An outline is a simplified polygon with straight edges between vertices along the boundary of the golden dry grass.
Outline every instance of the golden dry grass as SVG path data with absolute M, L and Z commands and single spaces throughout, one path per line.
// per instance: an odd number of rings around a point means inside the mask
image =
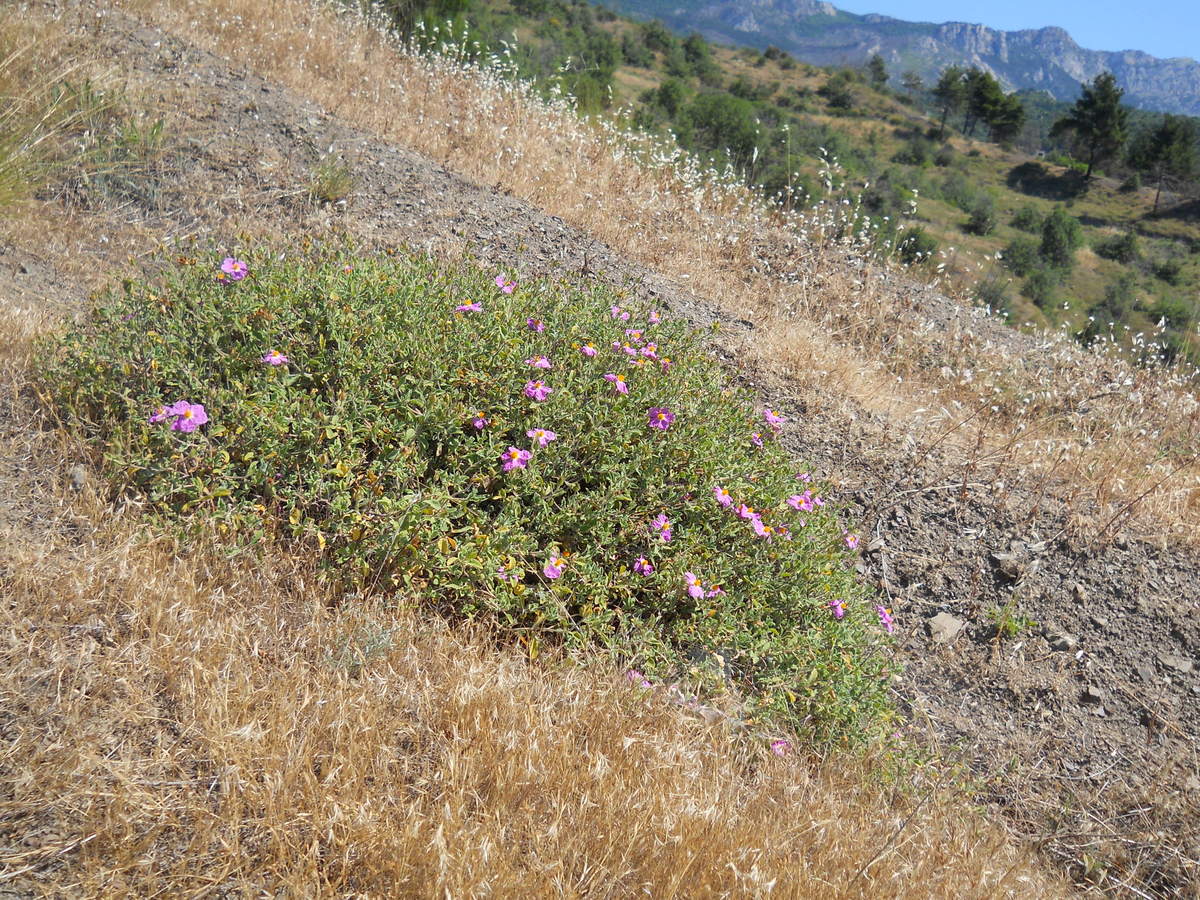
M 1092 538 L 1136 525 L 1144 534 L 1200 537 L 1200 473 L 1194 439 L 1200 416 L 1190 372 L 1163 368 L 1138 370 L 1111 353 L 1082 351 L 1063 335 L 1046 336 L 1035 350 L 996 339 L 969 313 L 941 326 L 915 327 L 905 316 L 913 288 L 885 284 L 882 271 L 864 261 L 856 248 L 830 239 L 840 220 L 836 207 L 818 209 L 784 228 L 745 192 L 730 184 L 703 187 L 687 163 L 669 162 L 606 125 L 582 125 L 567 107 L 542 102 L 488 74 L 414 57 L 353 16 L 339 16 L 306 0 L 125 0 L 123 7 L 311 98 L 350 122 L 433 158 L 481 183 L 497 185 L 601 239 L 625 255 L 692 286 L 733 315 L 752 318 L 760 325 L 747 351 L 779 374 L 799 376 L 822 404 L 864 408 L 922 441 L 948 433 L 947 443 L 971 454 L 967 467 L 973 479 L 995 483 L 1021 477 L 1049 486 L 1068 503 Z
M 30 896 L 620 896 L 947 897 L 1060 896 L 1062 889 L 967 804 L 962 793 L 933 767 L 913 769 L 890 785 L 870 759 L 780 757 L 690 719 L 656 694 L 637 693 L 613 670 L 561 660 L 532 662 L 479 629 L 451 629 L 412 610 L 360 602 L 339 606 L 303 563 L 276 556 L 265 559 L 199 540 L 182 546 L 138 528 L 136 509 L 116 516 L 85 493 L 76 499 L 42 491 L 38 502 L 63 509 L 75 533 L 39 533 L 36 544 L 10 531 L 0 561 L 6 603 L 0 611 L 0 688 L 4 750 L 0 758 L 0 884 Z M 53 436 L 33 437 L 8 435 L 4 448 L 61 484 L 65 462 Z

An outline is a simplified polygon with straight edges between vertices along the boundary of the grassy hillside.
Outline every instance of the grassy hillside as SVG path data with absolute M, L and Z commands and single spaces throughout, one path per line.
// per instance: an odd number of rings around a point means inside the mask
M 26 893 L 430 893 L 647 891 L 660 895 L 903 896 L 1053 896 L 1060 890 L 998 824 L 1014 825 L 1081 887 L 1189 888 L 1196 812 L 1187 783 L 1196 722 L 1156 702 L 1150 743 L 1123 698 L 1145 690 L 1113 668 L 1094 629 L 1084 633 L 1085 674 L 1029 622 L 1047 609 L 1097 621 L 1112 596 L 1135 597 L 1117 641 L 1157 649 L 1166 630 L 1197 648 L 1186 606 L 1151 600 L 1127 585 L 1192 570 L 1158 568 L 1127 529 L 1168 541 L 1200 534 L 1200 483 L 1194 479 L 1196 403 L 1180 369 L 1144 367 L 1049 336 L 1023 337 L 866 258 L 856 218 L 768 206 L 741 184 L 572 108 L 498 71 L 401 48 L 354 18 L 289 0 L 131 2 L 38 21 L 36 71 L 124 60 L 122 112 L 103 133 L 118 141 L 128 109 L 164 117 L 165 145 L 131 169 L 121 190 L 64 191 L 93 170 L 45 168 L 0 230 L 13 274 L 5 289 L 1 576 L 13 600 L 6 608 L 3 875 Z M 854 560 L 847 508 L 799 528 L 798 468 L 766 469 L 778 449 L 728 386 L 731 379 L 787 413 L 780 440 L 804 457 L 819 449 L 831 492 L 880 513 Z M 929 709 L 864 757 L 849 744 L 878 709 L 879 673 L 860 679 L 889 623 L 906 676 L 887 687 Z M 972 620 L 955 645 L 934 644 L 918 590 L 934 592 L 939 609 L 976 587 L 998 602 L 952 610 Z M 1048 559 L 1056 607 L 1009 575 L 1025 563 L 1007 552 L 1032 534 Z M 94 315 L 40 320 L 44 304 L 117 281 Z M 646 329 L 665 303 L 673 367 L 646 370 Z M 708 477 L 720 471 L 769 515 L 728 516 Z M 1096 746 L 1099 725 L 1131 763 L 1063 755 L 1062 735 Z M 961 738 L 949 761 L 921 751 L 921 725 Z M 859 576 L 905 612 L 892 624 L 863 597 Z M 1103 719 L 1075 690 L 1079 673 L 1106 696 Z M 628 361 L 626 395 L 592 361 Z M 963 794 L 958 759 L 981 780 Z M 29 333 L 50 330 L 61 342 L 30 346 Z M 1109 571 L 1128 545 L 1138 564 Z M 922 573 L 947 555 L 966 565 Z
M 427 27 L 446 35 L 445 16 L 455 16 L 451 29 L 465 45 L 494 50 L 516 35 L 509 57 L 520 73 L 573 94 L 582 110 L 614 115 L 633 126 L 667 136 L 792 208 L 818 201 L 835 189 L 840 196 L 859 194 L 879 253 L 920 260 L 949 287 L 1007 315 L 1013 323 L 1064 328 L 1081 340 L 1110 339 L 1136 353 L 1200 359 L 1196 289 L 1200 281 L 1200 220 L 1190 200 L 1196 184 L 1174 184 L 1157 214 L 1152 211 L 1156 186 L 1142 184 L 1127 166 L 1085 185 L 1063 144 L 1048 139 L 1049 124 L 1067 108 L 1031 94 L 1023 98 L 1029 124 L 1012 149 L 961 134 L 961 116 L 952 116 L 943 135 L 928 87 L 905 89 L 898 71 L 881 87 L 860 71 L 815 69 L 771 48 L 764 52 L 711 45 L 697 36 L 675 36 L 657 22 L 634 22 L 579 0 L 478 1 L 426 6 Z M 1030 241 L 1041 242 L 1040 223 L 1059 206 L 1081 224 L 1077 248 L 1065 265 L 1030 251 Z M 1151 127 L 1158 117 L 1144 113 L 1133 116 L 1133 130 Z M 837 159 L 833 184 L 823 175 L 828 159 Z M 1013 264 L 997 262 L 1007 249 Z

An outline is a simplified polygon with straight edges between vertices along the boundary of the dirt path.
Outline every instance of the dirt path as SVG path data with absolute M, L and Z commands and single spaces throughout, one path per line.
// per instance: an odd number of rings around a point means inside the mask
M 1078 875 L 1085 854 L 1120 853 L 1141 872 L 1141 888 L 1166 896 L 1200 890 L 1200 768 L 1200 558 L 1191 550 L 1155 547 L 1121 538 L 1090 546 L 1073 535 L 1067 510 L 1031 485 L 975 487 L 957 460 L 914 446 L 867 412 L 828 413 L 787 383 L 738 364 L 740 347 L 754 339 L 754 323 L 731 321 L 696 293 L 614 255 L 607 247 L 515 198 L 469 183 L 427 159 L 353 130 L 324 110 L 153 28 L 112 13 L 94 34 L 128 70 L 129 81 L 169 115 L 170 143 L 150 202 L 126 211 L 142 231 L 236 248 L 241 233 L 324 238 L 347 234 L 368 248 L 404 245 L 454 256 L 464 251 L 526 278 L 543 274 L 614 282 L 700 326 L 722 320 L 716 348 L 740 377 L 789 418 L 783 441 L 802 459 L 841 484 L 841 498 L 865 520 L 861 571 L 897 613 L 899 653 L 906 667 L 895 691 L 913 715 L 913 726 L 956 744 L 999 807 Z M 316 163 L 330 148 L 350 162 L 356 183 L 346 205 L 314 206 L 305 188 Z M 28 270 L 4 287 L 10 302 L 28 302 L 27 273 L 40 266 L 40 280 L 70 294 L 70 282 L 55 275 L 53 261 L 6 247 L 0 267 Z M 945 313 L 952 301 L 926 293 L 923 300 Z M 7 460 L 4 481 L 20 477 L 19 467 Z M 997 636 L 997 626 L 1012 626 L 1008 637 Z

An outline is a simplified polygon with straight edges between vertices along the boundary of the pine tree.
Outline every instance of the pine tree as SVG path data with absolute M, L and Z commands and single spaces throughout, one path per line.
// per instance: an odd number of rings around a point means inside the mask
M 1156 191 L 1153 211 L 1157 212 L 1163 187 L 1168 178 L 1178 181 L 1185 181 L 1195 176 L 1197 168 L 1195 127 L 1193 121 L 1181 116 L 1166 115 L 1157 127 L 1140 133 L 1131 144 L 1128 156 L 1130 164 L 1140 171 L 1153 177 L 1156 183 Z
M 1117 86 L 1115 77 L 1109 71 L 1099 74 L 1090 84 L 1082 85 L 1082 92 L 1071 111 L 1054 123 L 1050 133 L 1052 138 L 1071 133 L 1087 155 L 1085 179 L 1089 180 L 1096 164 L 1117 156 L 1125 143 L 1127 135 L 1128 110 L 1121 105 L 1122 89 Z
M 874 88 L 878 90 L 882 90 L 889 79 L 889 75 L 884 60 L 877 52 L 870 57 L 867 67 L 867 72 L 871 83 Z
M 957 65 L 951 65 L 942 71 L 932 93 L 942 110 L 939 132 L 939 139 L 944 138 L 946 119 L 952 113 L 956 113 L 962 109 L 966 99 L 965 71 Z

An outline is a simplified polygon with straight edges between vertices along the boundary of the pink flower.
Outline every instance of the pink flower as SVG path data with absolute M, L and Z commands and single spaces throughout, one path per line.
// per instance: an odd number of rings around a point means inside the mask
M 616 393 L 625 395 L 628 394 L 628 386 L 623 374 L 608 373 L 603 376 L 605 380 L 613 384 Z
M 785 420 L 783 416 L 771 409 L 764 409 L 763 414 L 764 419 L 773 430 L 778 431 L 780 427 Z
M 660 313 L 656 310 L 651 311 L 648 317 L 648 323 L 652 325 L 657 324 L 661 321 L 661 317 Z
M 273 366 L 279 366 L 289 363 L 289 358 L 277 350 L 272 350 L 261 357 L 261 361 L 266 364 Z
M 650 576 L 654 571 L 654 566 L 644 557 L 639 557 L 632 567 L 635 574 L 643 576 Z
M 797 473 L 795 477 L 799 480 L 803 482 L 811 482 L 811 475 L 805 471 L 801 473 Z
M 704 597 L 705 591 L 702 581 L 693 572 L 685 572 L 684 576 L 688 594 L 695 599 L 700 599 Z
M 894 619 L 890 610 L 881 605 L 877 605 L 876 610 L 879 616 L 881 623 L 885 628 L 888 634 L 894 633 Z
M 172 408 L 161 404 L 148 418 L 148 424 L 158 424 L 164 422 L 169 417 L 173 415 Z
M 855 550 L 858 548 L 860 540 L 858 535 L 848 532 L 843 532 L 843 540 L 847 548 L 851 550 Z
M 559 578 L 562 574 L 566 563 L 564 559 L 556 554 L 551 554 L 542 571 L 546 578 L 553 580 Z
M 733 503 L 733 499 L 727 489 L 717 485 L 714 489 L 714 495 L 719 505 L 723 508 L 727 508 Z
M 763 440 L 760 432 L 753 432 L 750 438 L 751 444 L 759 448 L 763 448 Z
M 640 671 L 631 669 L 626 672 L 626 678 L 630 681 L 643 688 L 647 689 L 652 687 L 652 683 L 644 677 Z
M 758 536 L 770 541 L 774 536 L 774 527 L 764 524 L 760 516 L 755 515 L 750 521 L 754 531 Z
M 200 404 L 192 404 L 185 401 L 181 401 L 172 408 L 173 414 L 177 416 L 172 424 L 172 430 L 187 433 L 193 432 L 200 426 L 208 422 L 208 418 L 204 406 Z
M 472 425 L 478 430 L 482 430 L 491 424 L 489 419 L 481 412 L 476 412 L 475 416 L 472 421 Z
M 744 504 L 739 504 L 735 510 L 736 515 L 743 520 L 754 520 L 758 515 L 754 509 Z
M 581 346 L 580 349 L 581 354 L 590 358 L 595 356 L 597 352 L 596 348 L 592 343 L 588 342 Z
M 670 523 L 665 513 L 661 513 L 651 521 L 651 525 L 658 531 L 659 535 L 663 542 L 670 542 L 672 538 L 672 531 Z
M 545 327 L 543 321 L 537 318 L 531 317 L 527 319 L 527 326 L 531 331 L 538 332 L 543 332 Z
M 552 367 L 551 363 L 547 357 L 543 355 L 539 355 L 526 360 L 525 359 L 525 364 L 529 366 L 541 369 L 551 369 Z
M 642 356 L 651 359 L 655 359 L 658 349 L 658 345 L 652 342 L 650 342 L 640 349 Z
M 664 372 L 670 369 L 673 364 L 672 360 L 666 357 L 662 357 L 659 361 L 662 368 Z
M 668 429 L 673 423 L 675 419 L 675 414 L 667 407 L 653 407 L 648 410 L 648 427 L 664 431 Z
M 843 618 L 845 614 L 845 610 L 843 601 L 837 598 L 834 598 L 829 601 L 829 606 L 835 618 L 839 620 Z
M 525 468 L 533 455 L 528 451 L 511 446 L 502 454 L 501 459 L 504 460 L 503 470 L 507 472 L 517 468 Z
M 477 301 L 461 304 L 455 307 L 455 312 L 463 313 L 468 312 L 482 312 L 483 308 L 481 303 Z
M 628 321 L 630 317 L 630 313 L 624 310 L 619 306 L 613 305 L 610 310 L 611 316 L 614 319 L 618 319 L 622 321 Z
M 625 334 L 633 343 L 641 343 L 643 338 L 643 330 L 631 328 L 630 329 L 626 329 Z
M 525 396 L 538 402 L 545 401 L 553 389 L 548 386 L 541 380 L 527 381 L 524 390 Z
M 535 441 L 540 447 L 545 448 L 551 442 L 557 439 L 557 434 L 554 432 L 539 428 L 527 430 L 526 435 Z
M 792 751 L 792 744 L 788 741 L 781 738 L 771 742 L 770 747 L 772 753 L 778 756 L 788 756 Z
M 723 589 L 718 585 L 712 585 L 706 592 L 705 597 L 710 598 L 724 595 L 725 593 Z
M 495 280 L 495 284 L 500 288 L 503 293 L 508 294 L 512 294 L 516 286 L 516 282 L 514 281 L 506 280 L 503 275 L 498 275 Z
M 814 508 L 810 490 L 803 493 L 804 494 L 794 495 L 789 497 L 786 502 L 795 509 L 806 512 L 811 512 Z
M 226 276 L 229 281 L 240 281 L 248 275 L 248 267 L 246 263 L 233 257 L 226 257 L 221 266 L 221 271 Z

